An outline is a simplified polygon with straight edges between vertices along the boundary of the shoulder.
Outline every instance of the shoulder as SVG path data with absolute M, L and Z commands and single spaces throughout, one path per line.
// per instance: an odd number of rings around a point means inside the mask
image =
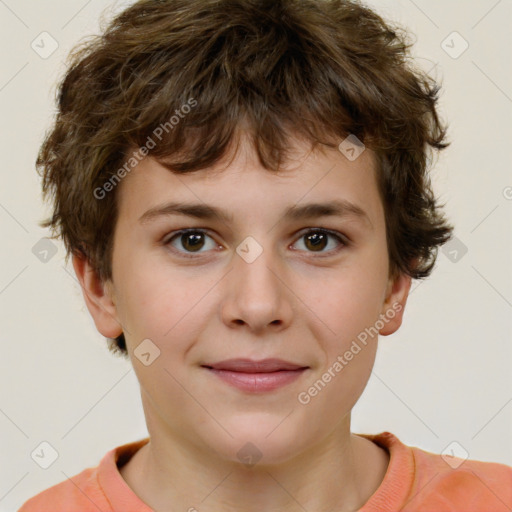
M 400 510 L 405 512 L 512 512 L 512 467 L 500 463 L 479 461 L 455 456 L 453 451 L 440 454 L 427 451 L 415 446 L 406 445 L 390 432 L 362 435 L 388 450 L 390 457 L 390 463 L 383 482 L 364 512 Z
M 54 512 L 68 512 L 80 510 L 82 512 L 97 512 L 99 508 L 103 511 L 105 498 L 97 482 L 97 468 L 87 468 L 80 473 L 61 482 L 43 491 L 26 501 L 17 512 L 41 512 L 51 510 Z
M 97 466 L 85 469 L 80 473 L 61 482 L 37 494 L 24 503 L 18 512 L 96 512 L 111 512 L 113 508 L 127 510 L 126 506 L 130 506 L 132 510 L 143 510 L 143 505 L 131 491 L 122 478 L 119 468 L 129 460 L 138 449 L 148 442 L 149 437 L 141 440 L 122 445 L 112 449 L 105 454 Z
M 474 460 L 457 457 L 452 454 L 439 454 L 428 452 L 416 447 L 410 447 L 414 458 L 416 469 L 416 488 L 412 490 L 409 506 L 411 510 L 435 510 L 444 511 L 459 510 L 479 512 L 487 511 L 506 512 L 512 510 L 512 467 L 499 463 Z M 428 508 L 422 507 L 422 503 L 428 504 Z

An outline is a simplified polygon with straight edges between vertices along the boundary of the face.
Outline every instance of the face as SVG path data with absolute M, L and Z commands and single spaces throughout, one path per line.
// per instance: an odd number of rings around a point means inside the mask
M 100 333 L 111 338 L 119 335 L 123 326 L 130 357 L 139 381 L 150 436 L 163 435 L 236 462 L 240 448 L 251 441 L 269 462 L 283 461 L 336 434 L 366 386 L 374 361 L 377 344 L 376 330 L 385 335 L 398 329 L 411 280 L 401 277 L 393 282 L 388 279 L 389 265 L 383 207 L 377 190 L 373 154 L 368 149 L 352 162 L 335 149 L 311 152 L 297 141 L 293 160 L 277 173 L 262 168 L 248 143 L 243 144 L 233 161 L 190 174 L 176 175 L 151 159 L 144 159 L 119 186 L 119 216 L 114 238 L 113 275 L 99 309 L 88 304 Z M 232 358 L 256 360 L 279 358 L 303 369 L 284 372 L 274 381 L 249 377 L 239 386 L 232 384 L 233 372 L 216 372 L 207 367 Z M 189 207 L 189 213 L 173 211 L 170 202 Z M 261 380 L 263 387 L 250 387 Z

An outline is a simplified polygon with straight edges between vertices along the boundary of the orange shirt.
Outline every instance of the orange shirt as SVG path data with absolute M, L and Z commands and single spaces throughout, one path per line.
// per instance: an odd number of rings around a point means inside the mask
M 395 436 L 387 431 L 379 434 L 358 434 L 387 449 L 390 455 L 390 461 L 383 481 L 359 512 L 510 512 L 512 508 L 512 467 L 497 463 L 467 460 L 455 468 L 462 459 L 449 459 L 450 465 L 440 455 L 405 445 Z M 17 512 L 152 512 L 151 508 L 141 501 L 123 479 L 118 469 L 141 447 L 148 442 L 148 438 L 118 447 L 108 452 L 97 467 L 86 469 L 72 478 L 55 485 L 28 500 Z

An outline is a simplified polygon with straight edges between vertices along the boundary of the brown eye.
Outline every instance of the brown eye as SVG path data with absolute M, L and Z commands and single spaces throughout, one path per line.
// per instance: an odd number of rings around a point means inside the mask
M 313 232 L 312 234 L 306 235 L 304 237 L 306 241 L 305 245 L 310 249 L 314 251 L 322 251 L 326 247 L 328 240 L 328 235 L 322 232 Z
M 172 251 L 186 257 L 194 253 L 201 254 L 206 252 L 210 249 L 217 247 L 217 245 L 213 239 L 204 231 L 197 229 L 192 229 L 188 230 L 182 230 L 177 232 L 167 240 L 164 244 L 172 247 Z M 210 240 L 210 247 L 207 247 L 207 241 Z
M 313 252 L 321 254 L 325 253 L 325 255 L 333 254 L 348 244 L 348 243 L 341 234 L 322 229 L 310 230 L 302 234 L 299 240 L 304 241 L 305 251 L 308 252 Z M 337 243 L 332 246 L 331 240 L 335 240 Z M 331 248 L 326 250 L 330 243 Z
M 195 252 L 201 249 L 204 244 L 204 233 L 197 234 L 191 233 L 186 233 L 181 235 L 180 242 L 181 240 L 182 245 L 187 251 L 191 251 Z

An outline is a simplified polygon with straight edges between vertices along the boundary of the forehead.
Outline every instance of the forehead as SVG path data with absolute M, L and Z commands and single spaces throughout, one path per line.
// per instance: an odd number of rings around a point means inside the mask
M 261 164 L 252 146 L 245 140 L 234 156 L 225 159 L 211 167 L 188 173 L 173 172 L 149 156 L 141 161 L 120 184 L 119 197 L 119 217 L 133 224 L 147 224 L 163 215 L 187 215 L 198 218 L 234 222 L 238 219 L 278 215 L 293 221 L 311 217 L 339 215 L 361 221 L 373 226 L 383 212 L 377 185 L 374 153 L 366 149 L 357 159 L 350 161 L 338 149 L 326 148 L 310 150 L 308 146 L 296 143 L 289 159 L 277 171 L 265 169 Z

